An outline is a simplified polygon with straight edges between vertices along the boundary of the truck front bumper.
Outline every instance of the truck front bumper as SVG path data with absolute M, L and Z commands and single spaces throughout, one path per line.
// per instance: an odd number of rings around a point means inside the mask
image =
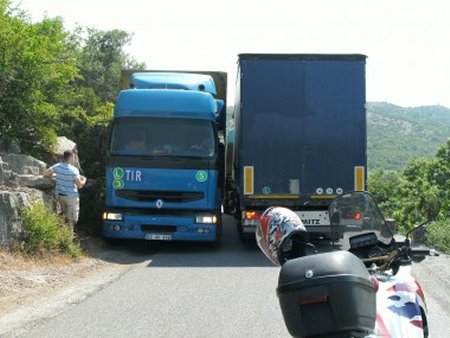
M 110 238 L 136 239 L 159 240 L 190 241 L 216 241 L 218 238 L 220 224 L 195 224 L 195 217 L 179 216 L 147 215 L 125 215 L 122 221 L 103 220 L 102 231 L 103 237 Z

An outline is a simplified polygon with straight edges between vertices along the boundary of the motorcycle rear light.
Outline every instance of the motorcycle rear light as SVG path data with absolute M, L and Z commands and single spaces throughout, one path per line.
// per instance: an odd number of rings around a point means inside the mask
M 328 295 L 326 294 L 316 294 L 318 295 L 314 295 L 304 296 L 297 299 L 297 303 L 300 305 L 306 305 L 315 304 L 324 303 L 328 302 Z

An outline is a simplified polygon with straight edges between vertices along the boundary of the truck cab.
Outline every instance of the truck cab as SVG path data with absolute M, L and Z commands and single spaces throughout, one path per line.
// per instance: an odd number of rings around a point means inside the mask
M 103 236 L 109 238 L 117 238 L 161 240 L 218 241 L 221 233 L 221 219 L 223 160 L 219 136 L 220 123 L 224 102 L 217 98 L 215 83 L 212 77 L 204 74 L 141 72 L 130 74 L 130 88 L 120 91 L 115 108 L 109 150 L 107 156 L 106 181 L 106 209 L 103 215 Z

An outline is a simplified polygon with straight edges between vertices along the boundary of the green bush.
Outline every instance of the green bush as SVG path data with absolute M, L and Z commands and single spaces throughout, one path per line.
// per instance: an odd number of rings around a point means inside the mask
M 450 219 L 440 220 L 432 223 L 428 226 L 427 237 L 427 241 L 431 244 L 438 250 L 446 253 L 450 253 Z
M 26 238 L 22 245 L 22 250 L 28 254 L 34 255 L 38 254 L 67 254 L 73 257 L 79 256 L 82 252 L 80 246 L 74 242 L 74 234 L 65 223 L 63 219 L 49 209 L 42 203 L 36 203 L 24 210 L 21 215 L 21 219 L 23 227 L 26 233 Z

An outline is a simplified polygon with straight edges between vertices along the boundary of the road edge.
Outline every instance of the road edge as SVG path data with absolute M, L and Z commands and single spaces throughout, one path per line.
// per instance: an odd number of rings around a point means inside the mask
M 13 337 L 24 333 L 32 329 L 40 323 L 59 314 L 89 298 L 89 297 L 105 288 L 112 283 L 120 278 L 123 274 L 132 269 L 135 265 L 124 265 L 114 264 L 99 269 L 89 273 L 85 276 L 76 278 L 69 286 L 63 286 L 55 291 L 54 295 L 40 297 L 29 304 L 23 307 L 14 310 L 0 317 L 0 337 Z

